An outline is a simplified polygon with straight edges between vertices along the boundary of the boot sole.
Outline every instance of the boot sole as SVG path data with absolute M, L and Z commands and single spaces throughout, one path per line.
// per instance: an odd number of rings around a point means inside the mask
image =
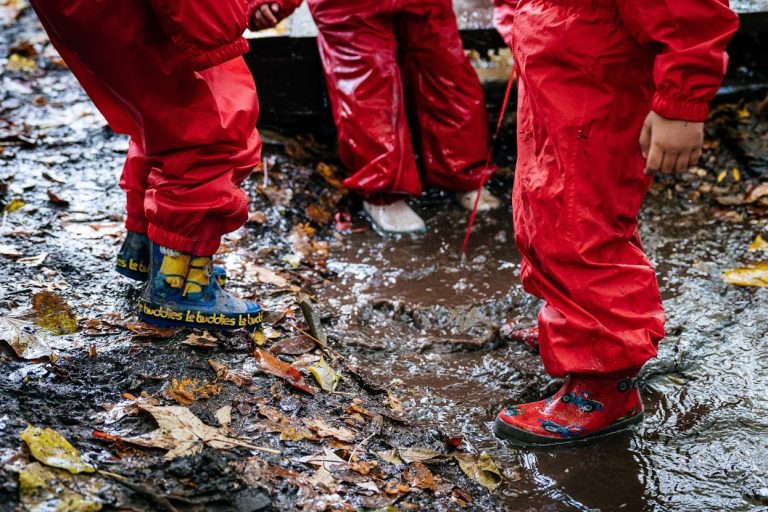
M 263 318 L 263 310 L 253 312 L 232 314 L 187 309 L 182 311 L 172 310 L 164 305 L 151 303 L 140 299 L 138 316 L 141 321 L 159 327 L 184 328 L 193 328 L 207 330 L 226 330 L 245 329 L 249 331 L 255 331 L 261 329 Z M 153 314 L 148 312 L 157 312 Z
M 393 238 L 397 240 L 403 237 L 409 237 L 414 240 L 416 240 L 420 238 L 428 232 L 428 226 L 417 230 L 407 231 L 389 231 L 384 229 L 376 223 L 367 211 L 363 208 L 361 211 L 362 216 L 369 224 L 374 232 L 380 236 L 387 238 Z
M 555 446 L 578 443 L 617 433 L 642 422 L 644 418 L 644 412 L 634 416 L 630 417 L 615 423 L 599 431 L 584 436 L 569 438 L 555 438 L 534 434 L 527 431 L 516 428 L 509 425 L 497 417 L 494 423 L 494 433 L 497 438 L 517 445 L 526 446 Z

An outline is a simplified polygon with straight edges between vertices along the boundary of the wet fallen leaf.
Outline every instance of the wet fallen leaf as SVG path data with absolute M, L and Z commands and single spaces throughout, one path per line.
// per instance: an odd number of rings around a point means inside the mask
M 218 378 L 232 383 L 240 387 L 249 385 L 253 383 L 252 376 L 241 370 L 232 370 L 228 368 L 223 364 L 212 359 L 207 361 L 215 371 Z
M 218 409 L 214 414 L 217 420 L 223 427 L 227 427 L 231 424 L 232 420 L 232 405 L 225 405 Z
M 256 330 L 251 334 L 251 338 L 254 343 L 259 346 L 263 346 L 267 342 L 267 338 L 263 331 L 264 330 Z
M 275 454 L 280 454 L 277 450 L 257 446 L 244 440 L 228 437 L 223 429 L 209 426 L 205 424 L 188 409 L 181 406 L 150 406 L 144 405 L 140 408 L 150 414 L 158 424 L 159 428 L 147 434 L 140 436 L 120 438 L 125 442 L 140 446 L 164 449 L 168 450 L 164 458 L 169 461 L 181 456 L 193 455 L 199 452 L 203 446 L 209 446 L 216 449 L 227 450 L 240 447 L 244 448 L 264 451 Z
M 724 273 L 724 281 L 729 284 L 740 286 L 755 287 L 768 287 L 768 261 L 764 261 L 755 263 L 746 267 L 738 268 L 729 270 Z
M 308 206 L 306 211 L 306 215 L 309 220 L 319 225 L 323 226 L 329 224 L 333 218 L 333 214 L 329 211 L 314 203 Z
M 17 211 L 27 204 L 23 200 L 19 199 L 14 199 L 9 201 L 3 209 L 3 213 L 9 213 L 7 214 L 13 213 Z
M 0 244 L 0 256 L 10 257 L 14 258 L 18 257 L 22 255 L 22 253 L 18 251 L 15 247 L 7 244 Z
M 284 277 L 276 272 L 261 266 L 249 265 L 246 269 L 246 275 L 264 284 L 267 284 L 275 286 L 279 288 L 287 288 L 296 291 L 300 289 L 297 286 L 293 285 Z
M 196 333 L 194 332 L 188 335 L 181 343 L 192 346 L 206 348 L 214 348 L 218 346 L 218 339 L 213 336 L 207 331 L 203 331 L 202 333 Z
M 34 59 L 14 53 L 9 56 L 6 66 L 6 70 L 10 72 L 35 72 L 38 68 L 36 62 Z
M 279 341 L 274 344 L 270 347 L 270 351 L 276 354 L 299 355 L 307 353 L 311 351 L 315 348 L 316 344 L 309 336 L 303 335 L 299 335 Z
M 287 363 L 276 358 L 267 351 L 257 348 L 254 352 L 254 356 L 260 370 L 272 374 L 285 380 L 294 387 L 309 394 L 314 395 L 316 391 L 306 382 L 298 370 L 292 367 Z
M 316 168 L 316 172 L 330 185 L 334 188 L 345 192 L 347 190 L 340 179 L 336 176 L 337 168 L 326 163 L 320 162 Z
M 40 462 L 49 466 L 67 470 L 72 474 L 87 473 L 93 473 L 96 469 L 92 466 L 82 461 L 79 451 L 60 434 L 49 428 L 41 428 L 28 425 L 21 435 L 21 439 L 25 442 L 32 456 Z
M 457 487 L 453 487 L 451 494 L 451 500 L 461 507 L 469 506 L 472 502 L 472 496 L 467 492 Z
M 347 466 L 347 462 L 341 458 L 332 450 L 325 448 L 322 453 L 320 453 L 304 457 L 298 459 L 298 462 L 324 468 L 331 472 L 337 471 Z
M 748 248 L 748 251 L 752 252 L 761 251 L 768 251 L 768 241 L 763 238 L 762 235 L 758 235 Z
M 766 196 L 768 196 L 768 182 L 760 184 L 753 188 L 749 191 L 745 198 L 745 203 L 753 203 Z
M 47 193 L 50 202 L 53 204 L 64 207 L 69 206 L 70 202 L 67 200 L 63 199 L 53 192 L 49 190 Z
M 44 252 L 37 255 L 20 258 L 16 261 L 19 263 L 26 264 L 24 265 L 35 267 L 42 265 L 48 256 L 48 253 Z
M 490 491 L 494 491 L 501 481 L 501 473 L 487 452 L 483 451 L 480 455 L 474 454 L 457 452 L 453 454 L 463 472 L 470 478 L 486 488 Z
M 0 316 L 0 341 L 7 343 L 17 356 L 22 359 L 31 360 L 49 357 L 52 351 L 45 334 L 38 331 L 36 327 L 21 320 L 5 316 Z
M 338 428 L 330 425 L 320 418 L 311 419 L 303 417 L 302 422 L 319 437 L 332 437 L 344 442 L 352 442 L 355 438 L 355 434 L 352 430 L 342 427 Z
M 403 409 L 402 402 L 389 390 L 387 390 L 387 397 L 386 402 L 389 407 L 395 412 L 399 414 L 403 414 Z
M 449 459 L 445 454 L 423 447 L 400 447 L 396 450 L 399 456 L 405 463 L 436 461 L 443 461 Z
M 309 370 L 320 385 L 323 390 L 329 392 L 333 392 L 336 388 L 342 377 L 322 358 L 319 362 L 309 367 Z
M 438 489 L 433 474 L 423 463 L 415 462 L 410 467 L 407 473 L 407 477 L 409 484 L 413 487 L 435 491 Z
M 171 382 L 163 391 L 164 397 L 175 401 L 182 405 L 189 405 L 196 400 L 208 398 L 219 394 L 221 390 L 221 384 L 214 384 L 210 383 L 206 380 L 201 383 L 198 379 L 193 379 L 186 377 L 179 380 L 174 378 Z
M 25 465 L 19 473 L 19 498 L 24 509 L 33 512 L 96 512 L 102 509 L 103 503 L 99 496 L 105 486 L 102 481 L 89 477 L 76 476 L 61 470 L 50 468 L 36 462 Z
M 114 404 L 104 404 L 100 406 L 106 410 L 95 415 L 97 422 L 106 425 L 114 424 L 124 417 L 129 416 L 136 416 L 139 414 L 141 405 L 159 405 L 160 401 L 144 392 L 141 397 L 136 397 L 127 392 L 123 394 L 124 400 Z
M 71 334 L 77 331 L 77 319 L 71 309 L 59 295 L 47 291 L 34 294 L 32 298 L 32 306 L 35 312 L 36 320 L 36 324 L 55 335 Z
M 297 423 L 297 420 L 288 417 L 275 408 L 267 405 L 263 405 L 259 407 L 259 413 L 270 421 L 266 422 L 266 427 L 270 430 L 281 434 L 280 439 L 283 441 L 297 441 L 305 439 L 312 440 L 317 440 L 312 432 L 303 426 Z
M 138 323 L 134 323 L 119 325 L 132 332 L 142 337 L 161 338 L 169 338 L 178 333 L 182 329 L 176 328 L 168 328 L 156 327 L 139 321 Z
M 400 465 L 405 462 L 399 457 L 397 450 L 392 449 L 388 450 L 376 452 L 377 456 L 386 462 L 396 465 Z

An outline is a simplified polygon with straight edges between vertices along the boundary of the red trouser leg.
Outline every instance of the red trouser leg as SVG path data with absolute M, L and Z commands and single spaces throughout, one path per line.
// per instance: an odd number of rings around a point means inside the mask
M 519 4 L 514 21 L 514 51 L 520 74 L 518 121 L 518 161 L 515 179 L 513 205 L 517 245 L 523 257 L 521 277 L 525 289 L 545 301 L 539 315 L 540 350 L 547 372 L 557 376 L 573 373 L 608 373 L 636 370 L 656 354 L 656 347 L 664 332 L 664 315 L 654 269 L 644 254 L 637 237 L 637 214 L 650 181 L 644 174 L 638 139 L 644 117 L 650 109 L 652 55 L 637 45 L 620 26 L 609 2 L 585 0 L 580 8 L 578 0 L 569 0 L 568 6 L 534 0 Z
M 360 0 L 352 3 L 347 0 L 310 0 L 309 4 L 319 30 L 318 41 L 338 135 L 339 151 L 342 162 L 353 173 L 344 183 L 350 189 L 367 198 L 383 195 L 420 195 L 422 188 L 415 162 L 407 125 L 401 76 L 397 60 L 397 46 L 391 8 L 387 3 L 375 0 Z
M 123 2 L 94 2 L 83 0 L 37 0 L 32 3 L 51 38 L 66 50 L 62 55 L 115 130 L 130 135 L 135 144 L 130 156 L 151 165 L 146 181 L 146 192 L 143 203 L 150 238 L 157 243 L 177 250 L 200 255 L 211 255 L 218 247 L 221 235 L 239 228 L 247 218 L 247 197 L 239 186 L 259 160 L 261 143 L 255 128 L 258 106 L 253 79 L 241 58 L 201 72 L 169 68 L 169 63 L 178 59 L 178 51 L 161 30 L 149 3 L 143 0 L 127 0 Z M 143 171 L 132 171 L 134 161 L 128 161 L 122 182 L 128 176 L 129 214 L 140 194 Z
M 495 166 L 485 167 L 489 146 L 488 121 L 483 92 L 477 75 L 464 51 L 451 1 L 447 0 L 399 1 L 399 41 L 404 58 L 403 70 L 418 117 L 418 133 L 422 151 L 424 184 L 442 189 L 458 191 L 477 190 L 485 175 L 495 172 Z

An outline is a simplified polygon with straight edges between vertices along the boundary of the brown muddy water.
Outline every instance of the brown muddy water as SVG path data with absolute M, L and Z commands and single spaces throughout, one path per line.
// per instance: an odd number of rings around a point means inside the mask
M 668 316 L 669 336 L 662 342 L 657 359 L 650 361 L 641 374 L 647 418 L 641 427 L 594 443 L 554 449 L 512 449 L 498 442 L 491 433 L 491 421 L 501 404 L 537 397 L 553 389 L 540 364 L 538 356 L 514 344 L 491 345 L 481 349 L 461 348 L 468 331 L 481 338 L 487 324 L 511 319 L 523 326 L 532 324 L 537 302 L 525 295 L 515 277 L 520 256 L 513 247 L 509 208 L 479 219 L 465 263 L 457 256 L 466 223 L 465 214 L 446 202 L 421 203 L 419 210 L 426 216 L 431 233 L 419 240 L 382 238 L 370 232 L 353 236 L 328 265 L 341 276 L 320 297 L 339 316 L 332 331 L 356 361 L 379 380 L 398 386 L 409 394 L 407 405 L 413 415 L 439 423 L 450 435 L 462 435 L 478 450 L 487 450 L 508 476 L 498 491 L 507 510 L 697 510 L 768 510 L 768 392 L 768 290 L 729 287 L 722 283 L 721 272 L 739 263 L 756 229 L 754 225 L 713 221 L 708 210 L 662 194 L 649 198 L 642 215 L 642 231 L 647 249 L 658 270 Z

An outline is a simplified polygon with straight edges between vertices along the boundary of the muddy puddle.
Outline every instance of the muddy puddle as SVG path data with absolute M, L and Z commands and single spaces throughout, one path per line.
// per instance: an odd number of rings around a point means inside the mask
M 642 377 L 647 419 L 640 428 L 588 445 L 547 450 L 509 449 L 492 438 L 491 423 L 500 404 L 543 395 L 552 389 L 536 355 L 521 347 L 489 340 L 484 348 L 472 348 L 465 342 L 483 338 L 483 327 L 509 319 L 528 326 L 535 314 L 536 302 L 523 293 L 515 277 L 519 257 L 512 243 L 510 211 L 500 211 L 479 219 L 466 262 L 458 258 L 467 215 L 445 200 L 422 201 L 419 210 L 427 219 L 431 234 L 419 239 L 384 239 L 370 232 L 351 237 L 344 250 L 333 254 L 329 267 L 337 270 L 340 278 L 320 294 L 327 307 L 339 315 L 333 331 L 352 358 L 380 381 L 401 386 L 410 397 L 406 404 L 414 416 L 439 423 L 451 435 L 463 435 L 478 450 L 485 450 L 510 473 L 498 491 L 508 510 L 756 510 L 768 507 L 768 450 L 764 436 L 768 429 L 768 315 L 767 290 L 737 288 L 724 285 L 720 273 L 743 260 L 746 247 L 755 235 L 756 224 L 713 221 L 710 210 L 664 194 L 650 197 L 643 211 L 642 233 L 649 252 L 657 268 L 668 314 L 669 335 L 660 347 L 659 356 L 645 367 Z

